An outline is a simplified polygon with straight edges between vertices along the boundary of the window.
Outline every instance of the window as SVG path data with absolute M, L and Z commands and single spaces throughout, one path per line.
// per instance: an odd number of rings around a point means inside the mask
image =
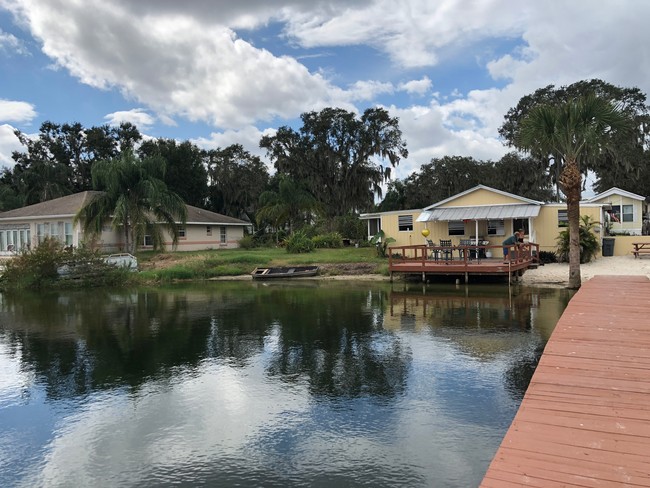
M 505 235 L 505 224 L 503 218 L 498 220 L 488 220 L 487 225 L 487 231 L 488 235 L 502 236 Z
M 50 235 L 50 224 L 48 223 L 43 223 L 41 224 L 37 224 L 37 241 L 39 244 L 43 242 L 44 239 Z
M 73 227 L 71 223 L 65 223 L 65 245 L 70 247 L 73 243 Z
M 398 230 L 401 231 L 413 231 L 413 215 L 402 215 L 398 216 Z
M 208 236 L 212 236 L 212 227 L 208 225 L 207 227 L 206 225 L 206 235 Z
M 144 246 L 153 246 L 153 241 L 152 236 L 147 234 L 147 235 L 144 236 Z
M 377 218 L 373 219 L 368 219 L 368 235 L 372 237 L 373 236 L 377 234 L 378 234 L 381 229 L 381 222 L 380 218 Z
M 450 236 L 457 235 L 461 236 L 465 234 L 465 225 L 463 221 L 459 221 L 449 221 L 448 224 L 448 233 Z
M 221 226 L 220 229 L 220 242 L 225 244 L 227 241 L 227 229 L 225 226 Z
M 633 206 L 634 205 L 623 205 L 622 220 L 624 222 L 634 222 Z
M 186 237 L 186 228 L 184 227 L 179 227 L 178 231 L 179 239 L 185 239 Z
M 621 223 L 621 209 L 620 205 L 614 205 L 609 212 L 611 222 Z
M 59 223 L 55 222 L 51 224 L 50 230 L 51 236 L 55 239 L 59 239 Z
M 558 227 L 568 227 L 568 217 L 567 210 L 565 209 L 563 210 L 558 210 Z

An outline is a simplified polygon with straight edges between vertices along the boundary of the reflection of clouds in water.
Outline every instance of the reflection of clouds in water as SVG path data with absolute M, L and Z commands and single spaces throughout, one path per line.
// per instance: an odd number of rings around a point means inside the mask
M 180 374 L 172 384 L 152 383 L 146 385 L 136 394 L 109 392 L 95 396 L 82 412 L 62 421 L 66 426 L 56 433 L 43 467 L 25 481 L 25 486 L 90 486 L 102 480 L 114 486 L 136 485 L 152 481 L 138 477 L 154 476 L 158 467 L 168 469 L 219 463 L 219 458 L 240 457 L 240 452 L 260 430 L 283 425 L 288 415 L 298 416 L 308 408 L 308 394 L 301 388 L 288 389 L 265 381 L 262 365 L 255 363 L 245 369 L 237 369 L 205 362 L 201 370 L 188 377 L 187 373 Z
M 18 350 L 11 350 L 4 342 L 0 342 L 0 406 L 5 406 L 21 400 L 24 390 L 31 386 L 34 379 L 32 374 L 21 369 L 22 351 Z

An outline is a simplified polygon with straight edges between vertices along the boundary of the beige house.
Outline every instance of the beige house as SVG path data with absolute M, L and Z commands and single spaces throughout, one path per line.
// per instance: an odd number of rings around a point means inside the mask
M 56 237 L 66 246 L 77 246 L 90 241 L 90 236 L 84 236 L 81 226 L 74 224 L 74 215 L 99 192 L 86 191 L 83 192 L 0 213 L 0 255 L 8 255 L 26 248 L 37 246 L 46 237 Z M 181 228 L 177 250 L 186 251 L 210 249 L 236 248 L 244 233 L 244 229 L 251 224 L 241 220 L 187 205 L 187 220 L 185 226 Z M 93 243 L 104 252 L 118 252 L 124 250 L 124 237 L 122 232 L 113 230 L 108 225 Z M 144 242 L 140 243 L 139 249 L 152 249 L 150 236 L 145 236 Z M 170 249 L 172 242 L 171 237 L 167 236 L 165 244 Z
M 422 209 L 362 214 L 360 218 L 367 221 L 369 239 L 381 229 L 387 237 L 395 238 L 395 246 L 406 245 L 427 244 L 427 240 L 438 246 L 441 240 L 451 240 L 453 245 L 478 241 L 483 245 L 500 246 L 505 239 L 519 229 L 524 229 L 526 240 L 540 245 L 540 251 L 555 251 L 557 247 L 557 238 L 560 232 L 567 228 L 567 204 L 545 203 L 529 199 L 482 185 L 475 187 Z M 586 201 L 581 203 L 581 215 L 587 215 L 597 222 L 601 222 L 603 203 Z M 602 235 L 603 230 L 599 224 L 595 230 Z M 500 253 L 500 249 L 495 249 L 494 253 Z M 427 237 L 421 232 L 426 229 Z

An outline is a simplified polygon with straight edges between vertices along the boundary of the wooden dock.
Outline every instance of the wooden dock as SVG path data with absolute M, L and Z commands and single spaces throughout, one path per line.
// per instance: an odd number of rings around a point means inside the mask
M 485 488 L 532 487 L 650 487 L 650 280 L 645 277 L 597 276 L 585 283 L 569 304 L 552 334 L 520 407 L 480 486 Z
M 419 275 L 424 282 L 428 277 L 439 276 L 462 276 L 467 283 L 471 276 L 487 276 L 516 277 L 520 276 L 528 269 L 537 267 L 539 248 L 538 244 L 528 244 L 524 247 L 518 248 L 511 247 L 509 257 L 487 258 L 479 256 L 487 251 L 492 251 L 496 254 L 502 252 L 503 246 L 455 246 L 448 248 L 437 246 L 431 247 L 419 245 L 403 246 L 397 246 L 389 248 L 389 270 L 392 281 L 393 274 Z

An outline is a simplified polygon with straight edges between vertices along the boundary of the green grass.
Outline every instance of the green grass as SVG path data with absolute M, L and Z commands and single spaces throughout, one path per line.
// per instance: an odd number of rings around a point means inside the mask
M 289 254 L 284 248 L 263 248 L 247 250 L 241 249 L 183 252 L 176 252 L 173 256 L 176 261 L 180 257 L 182 260 L 167 268 L 155 269 L 138 273 L 143 282 L 164 282 L 191 279 L 207 279 L 222 276 L 231 276 L 248 274 L 256 267 L 299 265 L 355 263 L 374 263 L 381 274 L 387 274 L 387 259 L 377 257 L 375 247 L 358 248 L 346 247 L 337 249 L 317 249 L 310 253 L 300 254 Z M 158 254 L 151 252 L 143 252 L 138 254 L 138 260 L 142 267 L 146 267 L 148 263 L 156 259 Z

